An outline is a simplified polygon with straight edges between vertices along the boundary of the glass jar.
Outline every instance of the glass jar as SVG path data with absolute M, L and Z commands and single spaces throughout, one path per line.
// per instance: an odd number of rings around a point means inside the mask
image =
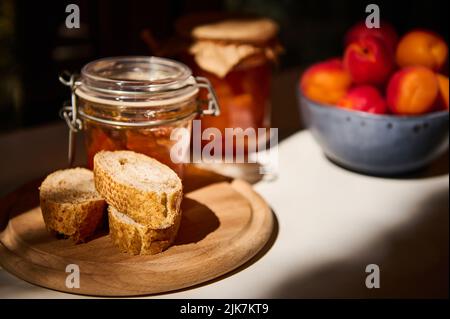
M 131 56 L 133 57 L 116 57 L 100 59 L 89 63 L 83 67 L 80 76 L 60 77 L 61 81 L 72 88 L 71 105 L 64 107 L 61 113 L 70 128 L 69 147 L 69 161 L 73 162 L 74 134 L 80 130 L 84 130 L 87 159 L 87 166 L 92 169 L 94 155 L 101 150 L 130 150 L 148 155 L 169 166 L 182 176 L 184 164 L 188 159 L 180 158 L 189 154 L 190 136 L 183 138 L 187 142 L 180 144 L 172 135 L 175 129 L 182 128 L 190 135 L 192 120 L 199 114 L 212 115 L 219 115 L 219 107 L 209 81 L 200 77 L 193 77 L 190 69 L 184 64 L 166 58 Z M 204 108 L 199 104 L 198 96 L 201 88 L 206 88 L 208 96 L 208 107 Z M 176 161 L 171 156 L 171 150 L 177 142 L 178 148 Z
M 257 141 L 252 141 L 248 138 L 236 141 L 234 145 L 234 151 L 243 150 L 245 154 L 249 149 L 247 144 L 257 145 L 265 143 L 265 139 L 258 139 L 258 129 L 270 128 L 270 91 L 273 65 L 282 49 L 276 38 L 278 27 L 274 21 L 266 18 L 231 18 L 215 17 L 205 23 L 204 17 L 189 16 L 178 22 L 179 33 L 187 33 L 191 40 L 188 50 L 183 56 L 184 61 L 191 67 L 195 74 L 208 78 L 216 91 L 222 113 L 216 118 L 202 118 L 202 129 L 215 128 L 219 129 L 223 141 L 226 128 L 240 128 L 244 130 L 251 129 L 256 132 Z M 207 145 L 208 140 L 202 142 Z
M 265 58 L 260 58 L 242 62 L 227 73 L 225 77 L 221 78 L 196 66 L 193 67 L 195 74 L 208 78 L 216 91 L 218 99 L 220 103 L 222 112 L 219 117 L 202 118 L 202 129 L 213 128 L 218 128 L 221 132 L 223 143 L 225 143 L 225 128 L 241 128 L 245 130 L 249 128 L 254 129 L 257 134 L 259 128 L 270 128 L 270 92 L 272 73 L 272 63 Z M 252 141 L 245 139 L 241 141 L 244 145 L 238 145 L 239 140 L 235 140 L 234 149 L 243 149 L 245 154 L 248 149 L 247 144 Z M 204 143 L 210 142 L 205 139 Z

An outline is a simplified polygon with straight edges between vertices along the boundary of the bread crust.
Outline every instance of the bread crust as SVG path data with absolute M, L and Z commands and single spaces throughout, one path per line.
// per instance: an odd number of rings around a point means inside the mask
M 93 235 L 101 222 L 105 212 L 106 203 L 99 195 L 94 198 L 88 198 L 75 202 L 69 202 L 59 201 L 49 198 L 51 197 L 47 190 L 50 189 L 54 190 L 59 185 L 52 185 L 52 178 L 63 171 L 68 172 L 67 169 L 62 171 L 57 171 L 49 175 L 43 182 L 40 188 L 40 205 L 44 221 L 48 230 L 56 233 L 65 235 L 77 243 L 84 242 Z M 92 173 L 84 169 L 76 168 L 71 170 L 72 178 L 77 178 L 77 174 L 81 171 Z
M 67 236 L 77 243 L 85 242 L 88 238 L 92 236 L 102 220 L 103 215 L 105 211 L 106 203 L 102 200 L 90 201 L 78 204 L 58 203 L 48 200 L 44 197 L 40 197 L 40 204 L 45 224 L 48 230 Z
M 172 244 L 176 237 L 180 225 L 181 217 L 181 212 L 177 214 L 173 224 L 167 228 L 153 229 L 147 226 L 140 224 L 139 225 L 128 223 L 123 220 L 114 212 L 115 208 L 108 206 L 108 214 L 110 235 L 114 243 L 121 251 L 135 255 L 146 255 L 159 253 L 166 249 Z

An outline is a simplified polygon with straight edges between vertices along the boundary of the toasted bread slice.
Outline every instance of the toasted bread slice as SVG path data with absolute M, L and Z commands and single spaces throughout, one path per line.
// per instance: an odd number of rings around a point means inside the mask
M 40 187 L 40 204 L 45 224 L 49 230 L 59 233 L 71 238 L 76 242 L 82 242 L 92 235 L 102 220 L 103 215 L 106 207 L 106 203 L 96 190 L 92 171 L 82 168 L 71 168 L 73 169 L 60 170 L 48 175 Z
M 94 156 L 94 178 L 97 191 L 104 197 L 108 204 L 114 207 L 120 212 L 128 216 L 136 222 L 152 229 L 163 229 L 172 226 L 179 217 L 180 204 L 183 196 L 181 181 L 175 172 L 165 165 L 145 155 L 129 151 L 101 151 Z
M 110 235 L 115 245 L 119 247 L 121 251 L 136 255 L 157 254 L 169 247 L 175 238 L 180 224 L 181 214 L 177 214 L 173 224 L 167 228 L 153 229 L 142 224 L 138 223 L 128 216 L 118 211 L 114 207 L 110 206 L 108 208 L 108 212 Z

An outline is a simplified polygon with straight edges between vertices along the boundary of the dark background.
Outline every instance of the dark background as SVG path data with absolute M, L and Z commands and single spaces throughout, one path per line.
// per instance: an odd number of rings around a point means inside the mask
M 448 39 L 447 11 L 447 1 L 416 0 L 411 1 L 299 0 L 218 0 L 118 1 L 96 0 L 60 1 L 34 1 L 0 0 L 0 133 L 58 120 L 58 110 L 70 92 L 57 81 L 58 73 L 63 70 L 79 71 L 83 64 L 99 57 L 119 55 L 150 55 L 150 50 L 141 36 L 141 31 L 150 29 L 159 42 L 163 43 L 174 35 L 174 21 L 185 14 L 202 11 L 226 11 L 254 13 L 274 18 L 281 26 L 280 39 L 287 52 L 282 56 L 278 73 L 288 68 L 305 66 L 312 62 L 340 54 L 342 50 L 342 39 L 345 32 L 353 23 L 366 17 L 365 6 L 371 2 L 380 5 L 382 19 L 389 21 L 395 25 L 400 33 L 416 27 L 428 28 L 436 31 Z M 70 3 L 79 4 L 82 27 L 78 29 L 65 29 L 66 7 Z

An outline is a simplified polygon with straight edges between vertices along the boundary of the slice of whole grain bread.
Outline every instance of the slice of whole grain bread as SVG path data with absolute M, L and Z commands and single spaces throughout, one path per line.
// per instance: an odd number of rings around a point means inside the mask
M 101 151 L 94 156 L 94 177 L 96 189 L 105 199 L 107 203 L 136 222 L 150 229 L 164 229 L 173 226 L 180 214 L 180 206 L 183 194 L 181 181 L 175 172 L 167 166 L 148 156 L 130 151 Z
M 177 215 L 172 225 L 166 228 L 157 229 L 153 229 L 137 222 L 128 216 L 118 211 L 114 207 L 110 206 L 108 208 L 108 214 L 110 235 L 114 243 L 121 251 L 136 255 L 157 254 L 169 247 L 176 237 L 180 223 L 181 217 L 181 213 Z
M 82 168 L 73 168 L 71 169 L 59 170 L 47 176 L 40 186 L 40 204 L 45 224 L 49 230 L 59 233 L 71 238 L 76 242 L 82 242 L 92 235 L 102 220 L 103 214 L 105 211 L 106 203 L 96 190 L 92 171 Z

